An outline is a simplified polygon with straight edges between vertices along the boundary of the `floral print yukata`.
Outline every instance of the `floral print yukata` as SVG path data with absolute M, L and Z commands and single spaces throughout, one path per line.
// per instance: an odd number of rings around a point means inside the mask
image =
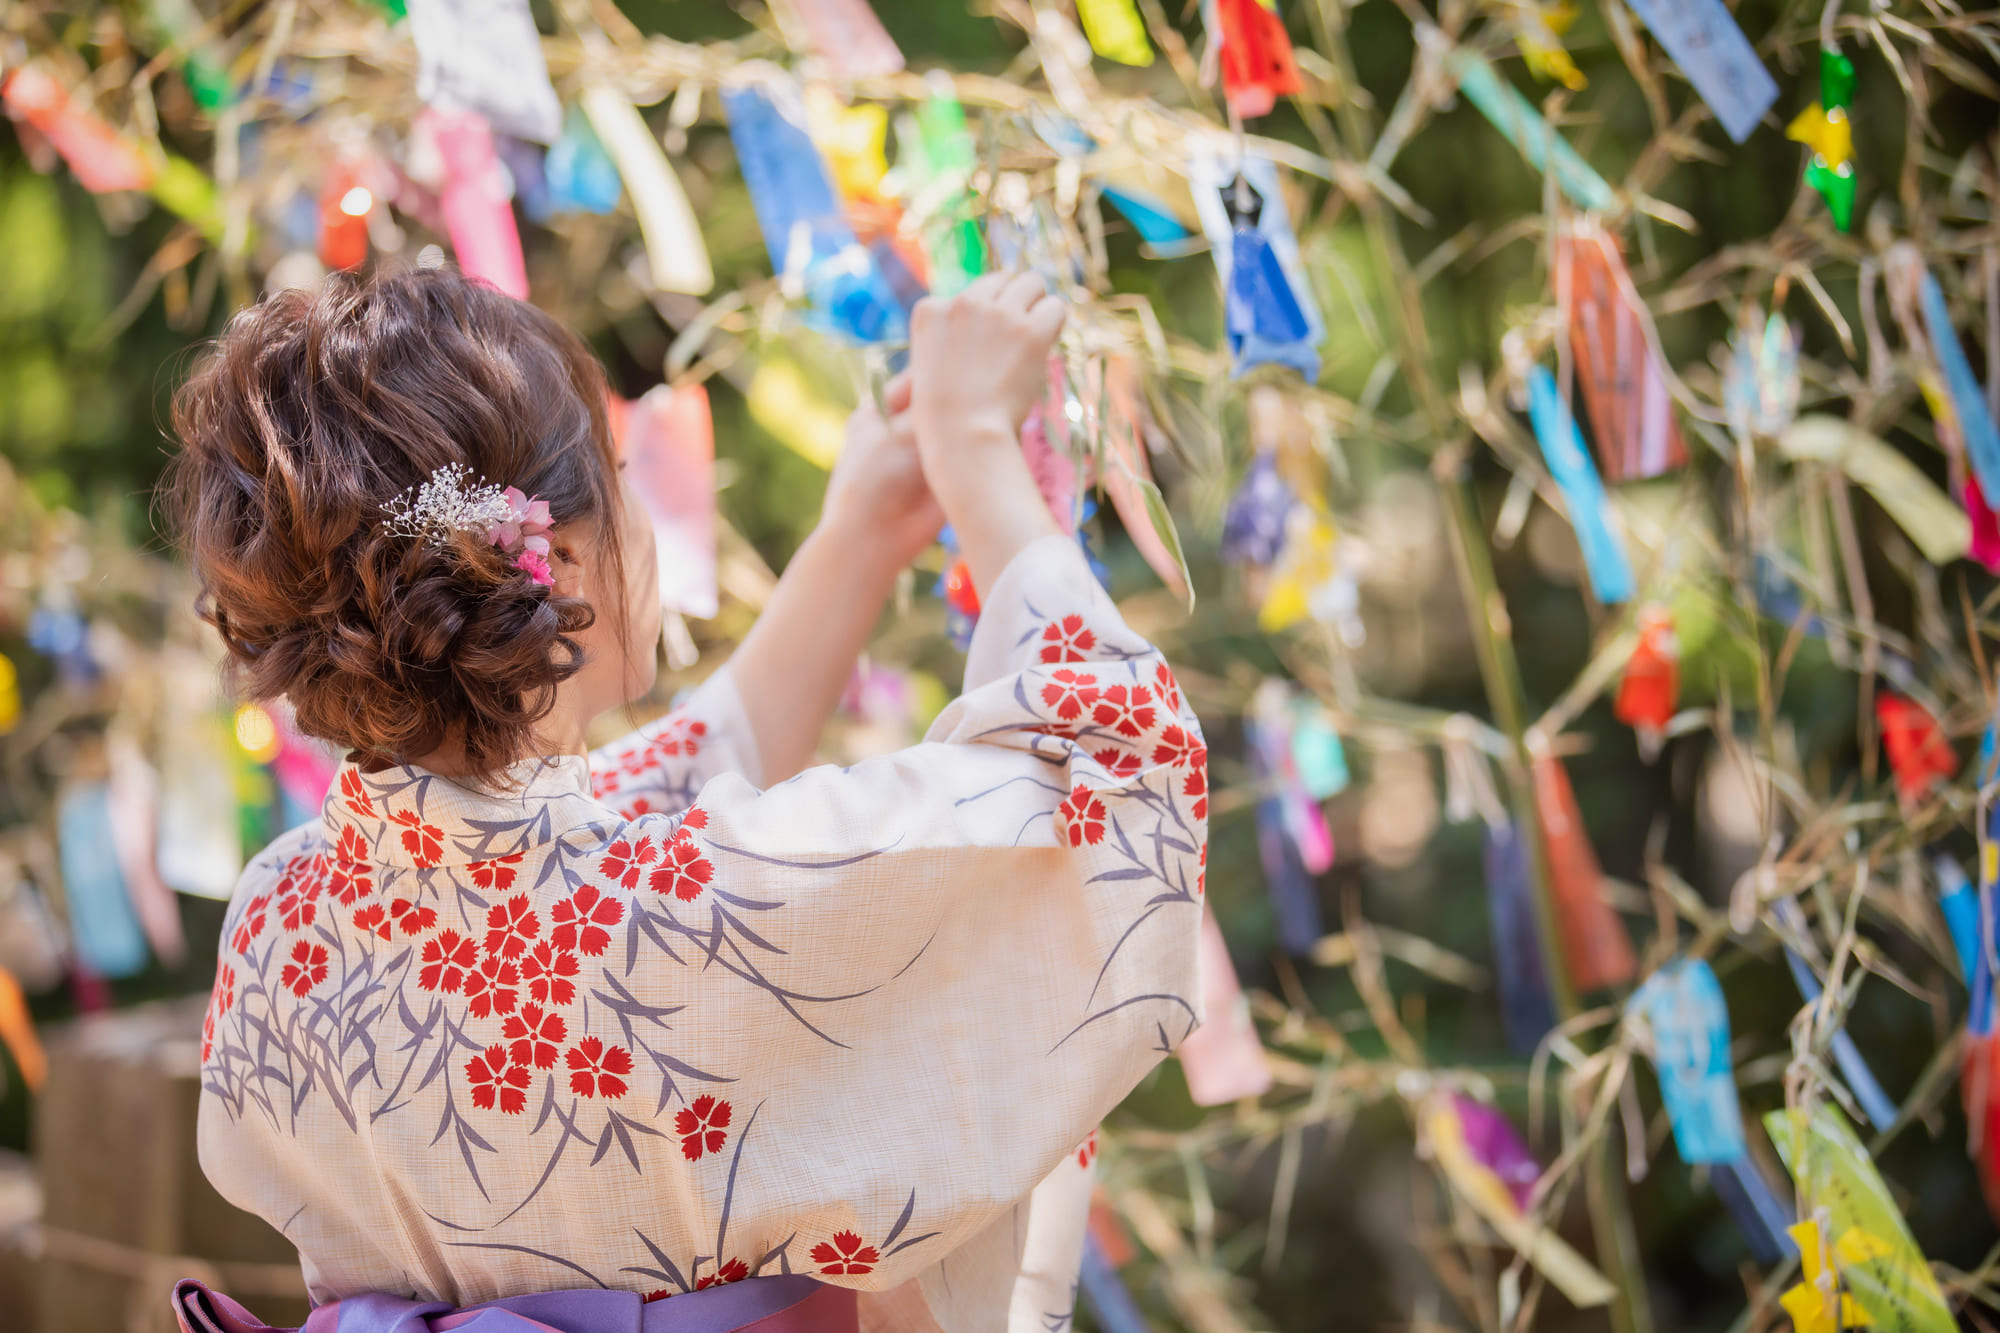
M 517 764 L 508 790 L 477 789 L 409 766 L 368 773 L 344 764 L 318 823 L 292 830 L 254 860 L 231 902 L 204 1034 L 200 1161 L 224 1197 L 267 1219 L 298 1245 L 310 1293 L 319 1301 L 375 1289 L 463 1305 L 533 1291 L 597 1285 L 662 1297 L 764 1273 L 804 1273 L 863 1291 L 864 1327 L 1061 1331 L 1072 1308 L 1097 1121 L 1198 1022 L 1207 753 L 1166 662 L 1124 624 L 1070 542 L 1051 537 L 1024 550 L 995 583 L 970 650 L 965 689 L 917 747 L 845 768 L 818 767 L 763 792 L 744 706 L 724 669 L 674 713 L 594 755 Z

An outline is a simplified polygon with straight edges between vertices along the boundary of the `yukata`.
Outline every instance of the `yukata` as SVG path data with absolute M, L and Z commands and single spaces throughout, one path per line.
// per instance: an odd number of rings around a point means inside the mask
M 757 1275 L 800 1274 L 860 1291 L 863 1328 L 1060 1333 L 1072 1312 L 1097 1122 L 1199 1022 L 1198 950 L 1206 853 L 1206 754 L 1195 718 L 1161 655 L 1125 625 L 1071 541 L 1050 537 L 1025 549 L 994 583 L 970 647 L 964 690 L 916 747 L 844 768 L 820 766 L 762 791 L 752 729 L 726 667 L 673 713 L 593 755 L 525 761 L 485 788 L 409 767 L 341 768 L 319 821 L 289 832 L 253 861 L 230 903 L 204 1036 L 199 1159 L 220 1192 L 294 1241 L 315 1301 L 377 1291 L 463 1306 L 524 1293 L 602 1286 L 660 1298 Z

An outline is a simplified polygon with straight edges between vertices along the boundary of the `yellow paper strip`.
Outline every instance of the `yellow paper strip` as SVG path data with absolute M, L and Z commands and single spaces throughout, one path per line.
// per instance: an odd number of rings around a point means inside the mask
M 1809 415 L 1796 421 L 1779 439 L 1780 451 L 1795 461 L 1811 460 L 1837 469 L 1867 490 L 1934 565 L 1964 557 L 1971 543 L 1971 523 L 1965 512 L 1912 463 L 1885 442 L 1848 421 L 1824 415 Z
M 709 257 L 689 201 L 663 150 L 636 108 L 611 88 L 601 85 L 586 89 L 580 101 L 593 130 L 613 160 L 633 202 L 648 255 L 654 285 L 661 290 L 700 296 L 713 289 L 714 279 Z

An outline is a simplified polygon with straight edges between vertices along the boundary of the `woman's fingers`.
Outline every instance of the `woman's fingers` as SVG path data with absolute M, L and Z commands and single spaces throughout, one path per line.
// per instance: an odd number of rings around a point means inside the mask
M 1013 275 L 1000 292 L 995 303 L 1003 308 L 1023 312 L 1031 310 L 1037 300 L 1047 295 L 1047 282 L 1041 275 L 1031 270 L 1025 270 Z
M 1059 333 L 1068 316 L 1069 310 L 1066 302 L 1052 295 L 1045 295 L 1028 310 L 1028 325 L 1033 334 L 1045 342 L 1052 342 Z
M 912 402 L 913 379 L 911 370 L 904 370 L 893 377 L 885 384 L 882 393 L 883 408 L 892 416 L 906 411 Z

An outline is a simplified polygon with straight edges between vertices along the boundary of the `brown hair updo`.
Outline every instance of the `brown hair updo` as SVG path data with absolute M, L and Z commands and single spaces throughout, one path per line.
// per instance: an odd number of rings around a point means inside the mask
M 284 290 L 237 314 L 173 402 L 173 426 L 183 445 L 163 486 L 166 503 L 203 588 L 196 609 L 223 637 L 229 682 L 247 698 L 288 697 L 303 732 L 373 756 L 409 761 L 456 742 L 475 773 L 488 774 L 525 755 L 534 725 L 554 707 L 555 687 L 583 664 L 576 636 L 594 620 L 590 605 L 540 586 L 476 533 L 439 546 L 388 530 L 383 506 L 448 464 L 548 501 L 557 527 L 592 523 L 611 570 L 618 571 L 616 464 L 606 420 L 604 371 L 578 338 L 540 310 L 444 269 L 360 278 L 337 274 L 316 294 Z

